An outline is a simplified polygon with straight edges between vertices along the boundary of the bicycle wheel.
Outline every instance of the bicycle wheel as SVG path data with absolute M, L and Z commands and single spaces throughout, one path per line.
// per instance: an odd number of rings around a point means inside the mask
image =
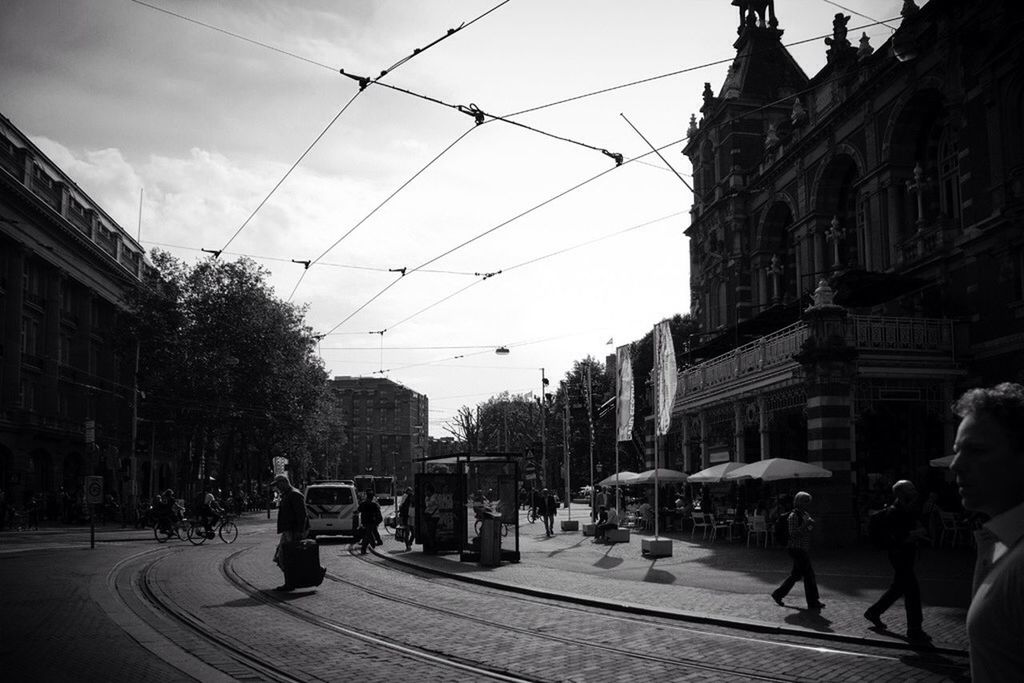
M 186 519 L 179 521 L 175 527 L 175 532 L 178 538 L 183 541 L 188 539 L 188 535 L 192 526 L 189 520 Z
M 171 537 L 171 533 L 164 529 L 161 529 L 160 523 L 154 523 L 152 528 L 154 536 L 156 541 L 160 543 L 164 543 Z
M 502 524 L 501 527 L 501 533 L 502 537 L 507 537 L 509 533 L 510 527 L 513 525 L 509 524 Z
M 528 522 L 532 524 L 536 521 L 537 517 L 536 510 L 531 508 L 528 513 L 527 518 Z
M 204 543 L 206 539 L 205 531 L 202 524 L 193 524 L 188 527 L 187 536 L 188 541 L 194 545 L 200 545 Z
M 474 525 L 474 534 L 478 536 L 480 535 L 482 523 L 481 520 L 477 520 Z
M 218 532 L 222 541 L 229 544 L 234 542 L 237 538 L 238 534 L 238 529 L 235 523 L 231 521 L 225 521 L 219 528 Z

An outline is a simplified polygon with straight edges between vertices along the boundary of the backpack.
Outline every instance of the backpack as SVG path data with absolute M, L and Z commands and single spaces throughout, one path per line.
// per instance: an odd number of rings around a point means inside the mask
M 867 529 L 869 542 L 877 549 L 882 550 L 888 550 L 892 544 L 892 531 L 890 521 L 890 509 L 886 507 L 869 514 L 867 525 Z

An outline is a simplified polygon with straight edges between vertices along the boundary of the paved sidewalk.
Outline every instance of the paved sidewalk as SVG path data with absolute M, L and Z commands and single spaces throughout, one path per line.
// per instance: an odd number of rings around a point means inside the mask
M 641 534 L 632 533 L 629 544 L 598 545 L 580 532 L 558 532 L 552 537 L 545 537 L 541 523 L 527 524 L 523 518 L 519 541 L 521 561 L 491 568 L 460 561 L 458 555 L 425 555 L 416 544 L 410 553 L 389 537 L 375 552 L 384 557 L 467 580 L 498 585 L 523 591 L 620 606 L 633 611 L 662 612 L 696 621 L 741 626 L 761 631 L 786 632 L 831 640 L 856 641 L 907 647 L 905 610 L 901 599 L 882 617 L 888 630 L 877 630 L 862 617 L 864 610 L 886 590 L 893 574 L 885 554 L 866 546 L 838 550 L 812 549 L 812 558 L 825 608 L 819 613 L 806 610 L 801 583 L 797 585 L 779 608 L 768 594 L 788 575 L 791 561 L 783 548 L 746 547 L 744 540 L 691 541 L 689 533 L 664 533 L 660 536 L 673 539 L 673 555 L 666 558 L 649 559 L 641 556 Z M 972 548 L 941 549 L 922 548 L 916 568 L 924 605 L 924 627 L 938 649 L 965 653 L 968 645 L 964 623 L 969 599 L 974 557 Z M 573 520 L 589 521 L 585 509 L 577 512 L 574 505 Z M 514 538 L 504 537 L 503 548 L 514 547 Z M 567 519 L 563 509 L 559 519 Z

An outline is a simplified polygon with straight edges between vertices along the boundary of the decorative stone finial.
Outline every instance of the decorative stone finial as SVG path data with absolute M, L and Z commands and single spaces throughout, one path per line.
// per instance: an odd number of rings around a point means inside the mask
M 827 51 L 829 56 L 836 55 L 851 47 L 851 45 L 847 38 L 848 31 L 847 25 L 851 17 L 840 13 L 836 13 L 833 22 L 833 36 L 824 38 L 824 42 L 831 48 Z
M 791 114 L 791 122 L 794 127 L 799 126 L 806 122 L 807 118 L 807 114 L 799 98 L 795 98 Z
M 821 279 L 813 295 L 814 306 L 830 306 L 834 305 L 834 290 L 830 287 L 825 279 Z
M 865 31 L 862 35 L 857 53 L 858 60 L 862 60 L 874 52 L 874 48 L 870 44 L 870 40 Z
M 904 0 L 903 6 L 900 13 L 902 18 L 907 18 L 915 14 L 921 10 L 916 4 L 914 0 Z
M 747 28 L 763 28 L 768 27 L 775 29 L 778 25 L 774 7 L 774 0 L 732 0 L 732 5 L 739 8 L 739 25 L 737 33 L 742 35 Z
M 705 104 L 714 97 L 713 91 L 709 82 L 705 82 L 703 91 L 702 96 Z
M 696 118 L 695 114 L 691 114 L 689 125 L 687 131 L 687 137 L 693 139 L 691 138 L 695 137 L 698 131 L 698 127 Z
M 777 133 L 775 123 L 771 122 L 766 133 L 765 144 L 766 150 L 771 150 L 777 148 L 780 143 L 780 140 Z

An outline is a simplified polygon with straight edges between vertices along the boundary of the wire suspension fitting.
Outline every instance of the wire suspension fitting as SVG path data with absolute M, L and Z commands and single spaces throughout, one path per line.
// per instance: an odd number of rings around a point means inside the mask
M 311 264 L 311 260 L 301 260 L 291 259 L 292 263 L 300 264 L 304 266 L 304 270 L 308 270 Z

